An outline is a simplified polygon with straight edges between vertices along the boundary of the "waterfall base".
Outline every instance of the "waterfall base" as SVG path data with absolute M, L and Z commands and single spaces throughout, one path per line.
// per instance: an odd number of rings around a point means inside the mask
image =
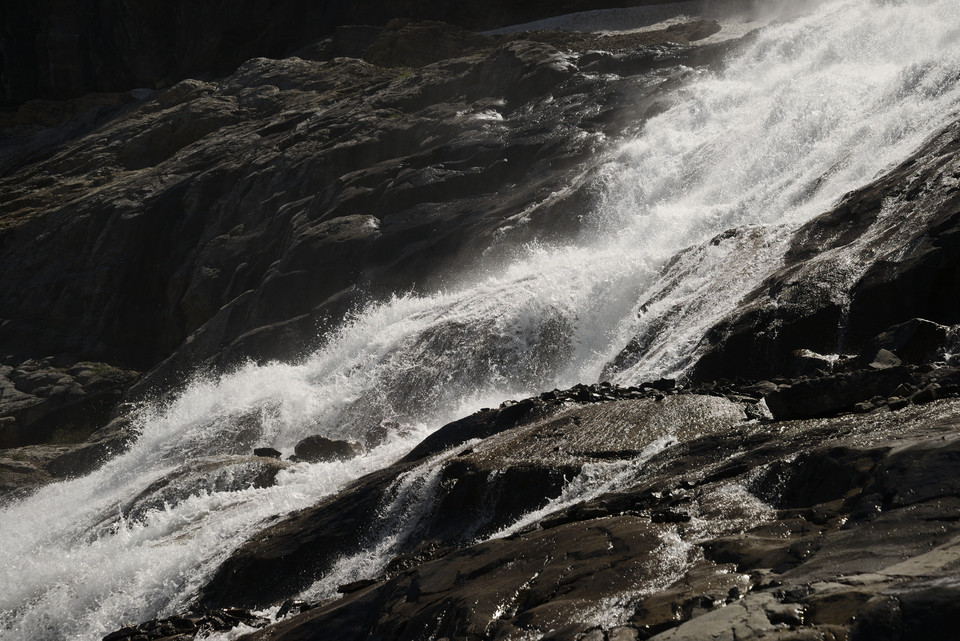
M 846 372 L 748 384 L 723 382 L 676 390 L 666 381 L 630 388 L 584 386 L 483 411 L 440 430 L 404 461 L 366 477 L 345 492 L 264 531 L 229 560 L 207 590 L 200 611 L 234 602 L 250 607 L 275 606 L 288 597 L 283 619 L 249 639 L 351 638 L 480 638 L 621 639 L 755 638 L 775 633 L 787 638 L 876 638 L 879 630 L 902 630 L 901 638 L 946 638 L 957 611 L 954 567 L 960 558 L 960 527 L 956 520 L 960 452 L 959 369 L 897 364 L 889 360 L 863 359 L 846 362 Z M 791 394 L 809 395 L 810 389 L 847 398 L 846 405 L 823 406 L 824 419 L 778 420 L 771 417 L 763 398 L 779 411 Z M 886 385 L 899 378 L 896 396 Z

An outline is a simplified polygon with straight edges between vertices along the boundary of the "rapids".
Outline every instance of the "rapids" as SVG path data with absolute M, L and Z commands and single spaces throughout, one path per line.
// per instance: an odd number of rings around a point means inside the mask
M 127 622 L 172 615 L 184 608 L 222 560 L 270 519 L 313 503 L 362 475 L 390 464 L 438 426 L 484 406 L 601 377 L 612 358 L 637 334 L 658 337 L 634 365 L 608 374 L 618 383 L 632 383 L 652 377 L 681 375 L 694 361 L 702 334 L 777 265 L 792 230 L 901 160 L 956 115 L 960 99 L 960 5 L 954 0 L 834 0 L 821 3 L 801 16 L 768 25 L 749 39 L 718 73 L 694 69 L 672 108 L 647 122 L 634 138 L 613 143 L 603 166 L 604 196 L 594 212 L 585 212 L 586 230 L 577 243 L 564 246 L 529 245 L 516 250 L 513 260 L 452 278 L 446 290 L 430 296 L 399 295 L 361 310 L 328 337 L 323 348 L 297 363 L 248 365 L 214 380 L 195 379 L 176 400 L 136 410 L 140 435 L 133 448 L 89 476 L 49 486 L 0 511 L 0 639 L 95 639 Z M 314 432 L 341 438 L 362 438 L 366 426 L 392 418 L 403 428 L 358 459 L 341 463 L 297 464 L 279 472 L 275 486 L 222 489 L 181 473 L 177 482 L 194 483 L 148 507 L 129 504 L 149 486 L 198 458 L 270 446 L 289 454 L 298 440 Z M 378 548 L 337 573 L 352 580 L 374 571 L 420 507 L 411 503 L 432 480 L 427 466 L 416 476 L 398 480 Z M 733 227 L 745 229 L 736 242 L 707 242 Z M 252 416 L 258 428 L 240 435 L 238 419 Z M 572 485 L 558 503 L 570 504 L 579 486 Z M 603 488 L 618 474 L 603 475 Z M 669 320 L 670 334 L 658 333 Z

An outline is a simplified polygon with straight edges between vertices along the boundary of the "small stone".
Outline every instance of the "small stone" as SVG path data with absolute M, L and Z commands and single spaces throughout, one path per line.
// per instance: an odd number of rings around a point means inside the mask
M 898 366 L 902 364 L 901 359 L 897 357 L 894 353 L 886 349 L 881 348 L 877 351 L 869 365 L 870 368 L 875 369 L 886 369 Z
M 908 399 L 897 397 L 892 397 L 887 400 L 887 404 L 891 411 L 899 410 L 910 405 L 911 401 Z

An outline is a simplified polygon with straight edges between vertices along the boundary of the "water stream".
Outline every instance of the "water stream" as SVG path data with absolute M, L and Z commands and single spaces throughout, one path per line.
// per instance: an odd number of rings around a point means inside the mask
M 180 612 L 226 556 L 271 518 L 311 504 L 364 474 L 388 465 L 437 427 L 476 409 L 556 387 L 597 380 L 610 360 L 636 335 L 654 331 L 668 318 L 672 329 L 631 366 L 611 374 L 622 384 L 681 372 L 690 365 L 703 332 L 778 264 L 791 230 L 907 156 L 955 115 L 960 101 L 960 5 L 954 0 L 836 0 L 823 2 L 802 16 L 767 26 L 718 72 L 694 71 L 675 106 L 647 123 L 639 135 L 612 148 L 603 170 L 607 193 L 586 235 L 576 245 L 519 247 L 512 262 L 433 296 L 402 295 L 366 308 L 333 333 L 322 349 L 297 364 L 249 365 L 216 380 L 195 380 L 180 397 L 165 405 L 141 408 L 136 418 L 141 434 L 132 449 L 90 476 L 50 486 L 0 511 L 0 639 L 95 639 L 125 623 Z M 361 439 L 384 418 L 401 424 L 386 441 L 351 462 L 287 466 L 270 488 L 249 487 L 242 481 L 204 484 L 197 475 L 179 474 L 180 491 L 162 495 L 143 494 L 152 484 L 202 457 L 242 454 L 257 446 L 272 446 L 289 455 L 298 440 L 311 433 Z M 416 518 L 416 508 L 392 503 L 385 508 L 395 519 Z M 732 227 L 745 230 L 716 245 L 706 241 Z M 405 536 L 402 524 L 390 522 L 384 537 Z M 340 568 L 344 577 L 359 578 L 357 568 Z M 429 470 L 409 483 L 430 484 Z M 139 495 L 152 504 L 130 505 Z M 661 268 L 683 250 L 667 272 Z

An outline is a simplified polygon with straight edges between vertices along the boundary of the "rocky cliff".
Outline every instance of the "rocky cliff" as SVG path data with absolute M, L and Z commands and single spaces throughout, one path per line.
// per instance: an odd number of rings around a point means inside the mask
M 611 150 L 686 96 L 683 91 L 758 36 L 724 37 L 722 23 L 689 17 L 652 29 L 613 34 L 543 31 L 487 36 L 472 30 L 619 2 L 471 6 L 405 1 L 373 13 L 371 3 L 92 3 L 52 1 L 1 12 L 4 100 L 14 104 L 0 119 L 0 501 L 19 510 L 30 496 L 48 497 L 137 444 L 156 447 L 156 467 L 134 471 L 136 490 L 97 512 L 89 529 L 64 536 L 93 546 L 137 528 L 192 501 L 219 498 L 176 517 L 175 539 L 199 538 L 208 513 L 227 513 L 254 493 L 293 485 L 309 464 L 339 466 L 379 456 L 355 476 L 305 506 L 296 500 L 241 526 L 243 537 L 202 561 L 203 573 L 173 578 L 179 600 L 151 596 L 149 621 L 111 621 L 106 640 L 190 639 L 225 633 L 250 639 L 551 639 L 577 641 L 705 639 L 951 639 L 957 623 L 958 501 L 957 237 L 960 122 L 941 127 L 907 158 L 790 232 L 782 257 L 689 347 L 684 378 L 610 384 L 662 346 L 695 306 L 669 308 L 641 334 L 626 337 L 597 382 L 504 402 L 448 423 L 390 459 L 377 447 L 409 436 L 449 401 L 421 371 L 406 365 L 380 390 L 344 394 L 337 434 L 313 434 L 284 455 L 261 442 L 276 424 L 303 429 L 276 400 L 252 407 L 250 385 L 202 416 L 175 403 L 194 376 L 216 380 L 246 363 L 301 362 L 369 306 L 400 294 L 430 296 L 506 262 L 519 247 L 559 245 L 589 236 L 602 205 Z M 656 283 L 636 318 L 680 292 L 717 247 L 730 254 L 765 241 L 763 228 L 747 225 L 724 229 L 655 266 Z M 561 319 L 546 327 L 510 367 L 531 371 L 570 348 Z M 430 375 L 455 382 L 492 376 L 497 347 Z M 412 353 L 455 352 L 471 328 L 420 335 Z M 0 630 L 11 630 L 52 591 L 46 584 L 29 601 L 0 614 Z M 403 400 L 406 421 L 362 411 L 375 395 Z M 144 428 L 159 415 L 187 426 L 170 438 Z M 79 479 L 99 492 L 124 472 L 107 466 L 104 478 Z
M 360 304 L 404 290 L 432 291 L 453 266 L 468 268 L 535 236 L 544 240 L 574 235 L 597 190 L 594 157 L 610 135 L 642 123 L 642 114 L 660 111 L 683 76 L 682 65 L 715 60 L 725 46 L 698 48 L 686 44 L 718 30 L 714 23 L 694 22 L 664 31 L 607 37 L 550 33 L 485 38 L 441 23 L 396 23 L 380 31 L 366 49 L 370 58 L 391 61 L 386 68 L 356 58 L 251 60 L 220 82 L 186 80 L 156 92 L 95 95 L 64 103 L 29 103 L 6 117 L 0 221 L 0 263 L 8 276 L 0 287 L 3 315 L 0 338 L 8 367 L 61 354 L 147 373 L 131 398 L 168 390 L 200 367 L 221 371 L 246 359 L 296 358 L 319 344 L 324 332 Z M 22 422 L 8 428 L 10 444 L 37 442 Z M 321 51 L 342 46 L 332 39 L 321 44 Z M 602 44 L 610 50 L 582 53 Z
M 383 25 L 391 19 L 440 20 L 469 29 L 490 29 L 559 14 L 609 7 L 645 4 L 620 0 L 575 0 L 515 3 L 498 1 L 482 5 L 418 0 L 385 3 L 378 0 L 315 2 L 301 0 L 228 2 L 150 1 L 47 0 L 0 8 L 0 105 L 12 106 L 31 99 L 60 99 L 78 97 L 88 93 L 164 87 L 183 78 L 223 74 L 251 57 L 283 57 L 332 33 L 339 25 Z

